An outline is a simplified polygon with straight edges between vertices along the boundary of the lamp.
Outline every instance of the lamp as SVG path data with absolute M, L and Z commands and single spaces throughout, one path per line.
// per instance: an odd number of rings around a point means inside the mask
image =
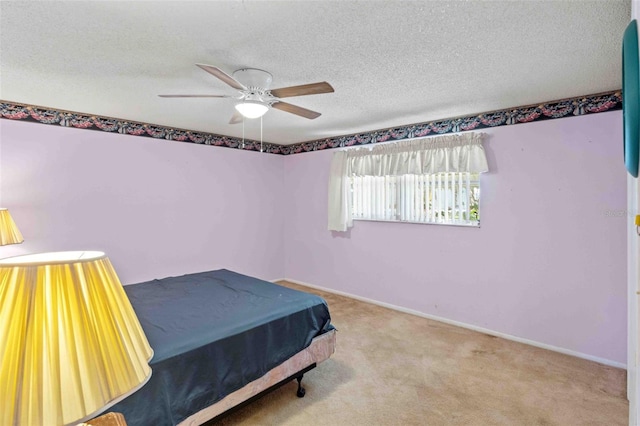
M 142 387 L 152 375 L 148 363 L 153 353 L 130 303 L 108 258 L 103 252 L 76 251 L 26 255 L 0 259 L 0 372 L 0 425 L 52 425 L 77 423 L 93 417 Z
M 17 227 L 10 214 L 8 209 L 4 208 L 0 208 L 0 246 L 5 245 L 22 243 L 24 241 L 23 237 L 21 233 Z
M 251 119 L 258 118 L 264 115 L 268 110 L 268 106 L 262 103 L 250 101 L 246 101 L 235 105 L 236 110 L 245 117 Z

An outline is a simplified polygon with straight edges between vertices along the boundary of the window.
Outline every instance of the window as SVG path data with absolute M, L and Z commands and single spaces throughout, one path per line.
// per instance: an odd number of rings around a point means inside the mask
M 455 135 L 445 135 L 401 141 L 353 149 L 340 150 L 334 153 L 329 174 L 328 199 L 328 227 L 330 231 L 344 232 L 353 226 L 353 220 L 371 220 L 479 226 L 479 174 L 489 170 L 483 145 L 484 133 L 469 132 Z
M 479 226 L 479 202 L 480 190 L 478 173 L 458 172 L 415 175 L 411 174 L 399 176 L 351 176 L 352 220 L 395 221 L 404 222 Z

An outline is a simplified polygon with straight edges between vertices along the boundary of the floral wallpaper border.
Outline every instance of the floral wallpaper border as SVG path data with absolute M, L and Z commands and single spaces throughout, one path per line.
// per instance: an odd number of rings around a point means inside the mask
M 340 136 L 294 144 L 281 147 L 282 154 L 286 155 L 334 148 L 355 146 L 382 142 L 397 141 L 405 139 L 465 131 L 551 119 L 561 118 L 572 115 L 577 116 L 614 110 L 622 108 L 622 97 L 621 90 L 549 102 L 534 106 L 525 106 L 500 110 L 474 115 L 378 130 L 370 132 Z
M 257 151 L 275 154 L 288 155 L 306 152 L 392 141 L 450 133 L 566 117 L 572 115 L 577 116 L 614 110 L 622 109 L 622 97 L 621 90 L 549 102 L 534 106 L 527 106 L 512 108 L 456 118 L 421 123 L 355 134 L 339 136 L 287 145 L 282 145 L 251 140 L 209 133 L 187 130 L 100 116 L 54 109 L 0 100 L 0 116 L 5 119 L 24 120 L 47 124 L 56 124 L 61 126 L 118 133 L 173 141 L 186 142 L 239 149 Z
M 247 139 L 243 140 L 239 138 L 209 133 L 181 129 L 120 119 L 54 109 L 38 106 L 14 103 L 0 100 L 0 117 L 7 119 L 30 121 L 45 124 L 55 124 L 66 127 L 119 133 L 136 136 L 142 136 L 173 141 L 186 142 L 255 151 L 260 151 L 262 146 L 262 151 L 267 153 L 282 154 L 280 150 L 281 145 Z

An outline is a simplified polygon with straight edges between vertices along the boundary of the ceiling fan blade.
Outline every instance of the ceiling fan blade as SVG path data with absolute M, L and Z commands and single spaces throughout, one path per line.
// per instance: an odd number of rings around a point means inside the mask
M 240 113 L 236 111 L 231 118 L 229 122 L 229 124 L 237 124 L 242 122 L 243 121 L 243 117 Z
M 270 105 L 274 108 L 279 109 L 283 111 L 298 115 L 302 117 L 310 119 L 314 119 L 320 116 L 322 114 L 317 112 L 307 109 L 285 102 L 278 101 Z
M 227 95 L 158 95 L 159 97 L 168 98 L 228 98 L 232 96 Z
M 287 87 L 276 89 L 269 90 L 274 97 L 281 98 L 309 95 L 327 93 L 335 92 L 333 88 L 329 83 L 325 82 L 320 82 L 318 83 L 314 83 L 296 86 Z
M 230 86 L 238 90 L 248 90 L 245 86 L 226 73 L 220 69 L 214 66 L 202 64 L 195 64 L 202 69 L 218 78 Z

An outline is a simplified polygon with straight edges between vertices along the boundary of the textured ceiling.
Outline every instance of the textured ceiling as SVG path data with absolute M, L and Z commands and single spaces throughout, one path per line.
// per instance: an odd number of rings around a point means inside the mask
M 242 137 L 242 124 L 228 125 L 233 109 L 233 99 L 163 99 L 156 94 L 178 93 L 235 95 L 235 91 L 193 64 L 212 64 L 231 74 L 236 69 L 250 67 L 267 70 L 274 75 L 273 88 L 323 81 L 331 83 L 336 93 L 290 98 L 286 101 L 323 113 L 318 119 L 310 120 L 273 109 L 263 117 L 263 140 L 286 144 L 446 118 L 619 89 L 621 85 L 621 37 L 630 19 L 630 0 L 564 1 L 339 1 L 222 1 L 54 2 L 0 1 L 0 99 L 238 137 Z M 245 122 L 246 138 L 260 139 L 260 119 Z

